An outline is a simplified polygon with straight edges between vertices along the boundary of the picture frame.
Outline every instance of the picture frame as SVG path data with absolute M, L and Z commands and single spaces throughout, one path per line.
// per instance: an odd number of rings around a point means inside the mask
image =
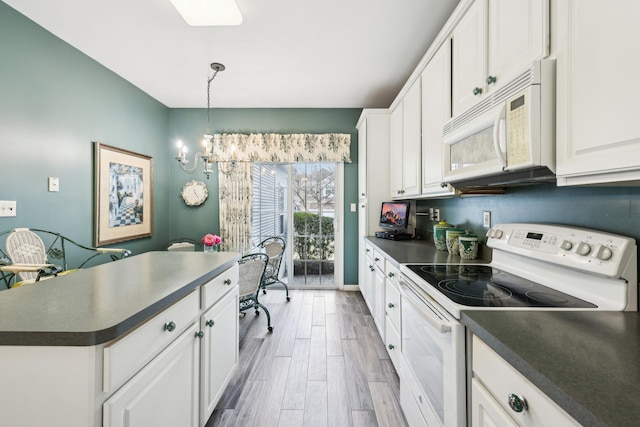
M 95 167 L 95 246 L 105 245 L 152 236 L 153 232 L 153 158 L 148 156 L 94 141 Z

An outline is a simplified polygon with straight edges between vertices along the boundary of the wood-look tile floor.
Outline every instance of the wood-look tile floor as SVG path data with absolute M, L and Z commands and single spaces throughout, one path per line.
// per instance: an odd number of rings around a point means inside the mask
M 291 290 L 291 302 L 285 302 L 284 291 L 274 288 L 260 299 L 270 312 L 274 329 L 273 333 L 267 333 L 266 317 L 263 312 L 257 317 L 251 309 L 240 320 L 240 362 L 237 370 L 208 422 L 206 427 L 221 426 L 355 426 L 407 426 L 399 401 L 399 379 L 375 326 L 371 315 L 360 293 L 329 290 Z

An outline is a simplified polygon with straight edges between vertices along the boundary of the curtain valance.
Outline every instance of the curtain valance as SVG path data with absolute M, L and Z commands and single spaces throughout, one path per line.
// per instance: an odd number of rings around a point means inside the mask
M 291 163 L 302 162 L 351 162 L 350 155 L 350 135 L 333 133 L 329 134 L 218 134 L 214 135 L 214 161 L 227 161 L 232 160 L 256 162 Z

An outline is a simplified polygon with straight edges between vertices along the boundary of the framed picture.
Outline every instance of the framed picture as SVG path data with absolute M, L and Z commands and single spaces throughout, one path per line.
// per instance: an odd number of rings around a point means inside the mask
M 152 157 L 95 142 L 95 245 L 99 246 L 152 236 L 153 228 L 153 161 Z

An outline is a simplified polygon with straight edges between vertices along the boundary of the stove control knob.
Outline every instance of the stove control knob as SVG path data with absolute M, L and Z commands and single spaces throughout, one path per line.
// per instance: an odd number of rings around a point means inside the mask
M 571 242 L 567 240 L 563 240 L 560 245 L 560 248 L 567 251 L 571 250 L 571 249 L 573 246 L 572 242 Z
M 494 231 L 494 235 L 493 237 L 497 239 L 501 239 L 503 235 L 503 231 L 499 229 L 497 229 Z
M 579 242 L 576 248 L 576 253 L 582 256 L 586 256 L 587 255 L 591 252 L 591 246 L 587 243 L 583 242 Z
M 594 256 L 599 259 L 605 261 L 610 259 L 613 255 L 613 251 L 608 247 L 604 246 L 599 246 L 594 253 Z
M 487 237 L 491 238 L 494 237 L 494 230 L 491 228 L 487 231 L 486 236 Z

